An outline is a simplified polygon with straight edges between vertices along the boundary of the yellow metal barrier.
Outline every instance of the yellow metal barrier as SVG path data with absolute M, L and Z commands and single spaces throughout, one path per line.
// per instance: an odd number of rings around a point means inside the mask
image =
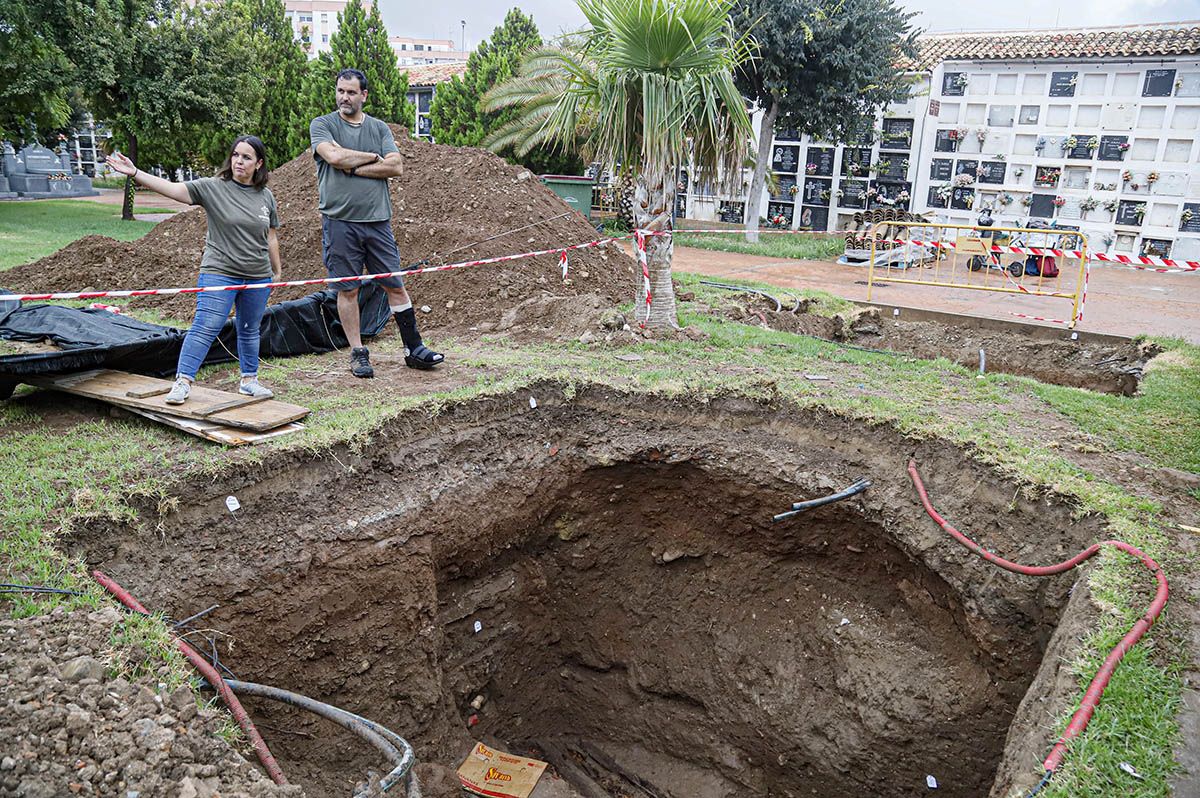
M 886 221 L 875 224 L 868 233 L 871 251 L 869 266 L 867 300 L 871 302 L 874 283 L 878 279 L 891 283 L 937 286 L 977 291 L 1069 299 L 1073 302 L 1070 320 L 1061 320 L 1073 329 L 1079 318 L 1081 301 L 1084 295 L 1087 257 L 1087 238 L 1082 232 L 1049 228 L 1032 228 Z M 1046 252 L 1045 256 L 1054 258 L 1059 274 L 1053 277 L 1044 276 L 1039 255 L 1037 275 L 1025 275 L 1025 262 L 1032 253 L 1015 251 L 1014 247 L 1023 250 L 1057 250 L 1061 253 Z M 1074 288 L 1068 291 L 1062 283 L 1071 281 L 1064 263 L 1069 260 L 1078 260 Z M 999 246 L 1003 251 L 992 251 L 993 245 Z

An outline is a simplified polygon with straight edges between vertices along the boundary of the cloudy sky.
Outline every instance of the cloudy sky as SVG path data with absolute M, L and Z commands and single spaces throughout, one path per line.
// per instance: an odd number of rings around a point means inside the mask
M 917 13 L 916 24 L 930 31 L 1069 26 L 1091 26 L 1200 19 L 1200 0 L 1073 0 L 1007 0 L 995 3 L 977 3 L 958 0 L 900 0 L 900 4 Z M 461 21 L 466 20 L 465 36 L 468 47 L 488 35 L 501 22 L 508 9 L 515 5 L 533 16 L 544 38 L 580 26 L 584 19 L 571 0 L 510 0 L 503 2 L 488 0 L 440 0 L 431 6 L 428 0 L 380 0 L 380 7 L 391 34 L 435 38 L 452 38 L 457 44 L 462 33 Z

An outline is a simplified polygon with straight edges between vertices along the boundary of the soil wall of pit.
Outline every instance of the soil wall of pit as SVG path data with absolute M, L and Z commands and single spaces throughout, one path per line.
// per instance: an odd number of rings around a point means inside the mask
M 1054 661 L 1042 662 L 1072 584 L 1067 577 L 1039 581 L 998 571 L 949 541 L 919 507 L 904 468 L 915 454 L 939 509 L 990 548 L 1022 562 L 1054 561 L 1101 533 L 1096 519 L 1078 519 L 1059 501 L 1028 498 L 994 472 L 944 442 L 907 440 L 892 429 L 738 399 L 693 404 L 591 390 L 567 397 L 559 385 L 542 385 L 522 393 L 463 404 L 432 418 L 414 412 L 392 424 L 362 452 L 339 450 L 317 459 L 285 454 L 214 484 L 185 486 L 179 507 L 146 530 L 97 523 L 75 532 L 69 544 L 153 607 L 179 618 L 220 602 L 205 623 L 234 636 L 221 657 L 240 677 L 293 689 L 383 721 L 415 742 L 422 759 L 455 767 L 473 736 L 544 756 L 583 773 L 595 785 L 636 795 L 694 796 L 911 795 L 935 774 L 945 796 L 998 795 L 1035 769 L 1028 754 L 1046 748 L 1046 731 L 1072 691 Z M 355 741 L 300 713 L 256 705 L 277 755 L 311 795 L 341 794 L 376 761 Z M 859 497 L 773 524 L 770 517 L 796 501 L 830 493 L 863 475 L 875 484 Z M 1070 650 L 1075 635 L 1059 633 L 1054 654 Z M 237 495 L 244 509 L 233 518 L 223 501 Z

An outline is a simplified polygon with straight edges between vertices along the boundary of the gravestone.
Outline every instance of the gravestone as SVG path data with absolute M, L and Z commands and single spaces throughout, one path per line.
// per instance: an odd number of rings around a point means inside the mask
M 911 148 L 914 125 L 914 119 L 884 118 L 882 125 L 882 132 L 880 142 L 880 149 L 897 150 L 907 150 Z
M 793 145 L 777 145 L 773 147 L 772 158 L 772 171 L 797 174 L 799 162 L 799 146 Z
M 942 96 L 964 96 L 967 81 L 966 74 L 961 72 L 945 72 L 943 75 Z
M 1053 218 L 1055 208 L 1053 203 L 1054 195 L 1033 193 L 1032 198 L 1032 204 L 1030 205 L 1028 215 L 1037 218 Z
M 1066 219 L 1082 219 L 1081 199 L 1075 198 L 1066 198 L 1065 202 L 1058 210 L 1058 217 Z
M 1191 211 L 1192 216 L 1188 221 L 1184 222 L 1181 215 L 1178 231 L 1190 233 L 1200 233 L 1200 203 L 1184 203 L 1182 211 Z
M 1142 97 L 1170 97 L 1174 87 L 1176 69 L 1147 69 L 1142 91 Z
M 1098 159 L 1105 161 L 1123 161 L 1125 152 L 1122 146 L 1128 143 L 1128 137 L 1124 136 L 1110 136 L 1106 135 L 1100 137 L 1100 145 L 1098 149 Z
M 958 142 L 953 130 L 940 130 L 936 132 L 935 151 L 940 152 L 956 152 L 958 148 L 957 146 Z
M 1102 112 L 1101 127 L 1108 130 L 1132 130 L 1136 119 L 1137 105 L 1131 102 L 1114 102 L 1105 104 Z
M 1065 152 L 1066 159 L 1081 160 L 1091 160 L 1093 151 L 1088 148 L 1088 142 L 1091 136 L 1086 134 L 1075 134 L 1076 145 Z
M 1182 73 L 1178 78 L 1179 85 L 1175 93 L 1175 97 L 1184 97 L 1189 98 L 1200 97 L 1200 72 Z
M 684 193 L 677 193 L 675 201 L 675 218 L 687 218 L 687 195 Z
M 1154 185 L 1152 193 L 1166 196 L 1181 197 L 1185 195 L 1187 186 L 1188 178 L 1187 173 L 1175 172 L 1161 172 L 1159 179 Z
M 1200 261 L 1200 238 L 1193 238 L 1190 237 L 1177 239 L 1173 248 L 1173 255 L 1177 260 L 1194 261 Z
M 1057 135 L 1044 137 L 1044 147 L 1038 155 L 1050 158 L 1058 158 L 1062 157 L 1063 149 L 1063 145 L 1066 140 L 1066 136 Z
M 835 150 L 832 148 L 821 148 L 809 147 L 807 151 L 807 164 L 813 164 L 816 168 L 813 174 L 820 176 L 832 176 L 834 172 Z
M 877 179 L 881 181 L 894 182 L 904 181 L 907 175 L 909 165 L 907 157 L 897 154 L 887 158 L 882 157 L 877 166 L 881 167 L 877 173 Z
M 840 190 L 844 193 L 842 197 L 838 198 L 838 206 L 845 208 L 861 208 L 865 207 L 866 199 L 866 194 L 868 186 L 867 181 L 857 180 L 843 180 L 840 184 Z
M 1162 239 L 1143 238 L 1140 251 L 1143 256 L 1163 258 L 1171 258 L 1172 240 Z
M 776 141 L 799 141 L 801 137 L 799 131 L 794 128 L 777 128 L 775 130 L 775 137 Z
M 790 202 L 768 202 L 767 218 L 771 219 L 777 216 L 783 216 L 786 220 L 786 227 L 790 228 L 793 219 L 795 205 Z
M 975 200 L 975 189 L 967 187 L 959 187 L 953 189 L 951 196 L 950 206 L 955 209 L 964 210 L 972 210 Z
M 1053 72 L 1051 78 L 1049 93 L 1049 97 L 1074 97 L 1078 72 L 1063 72 Z
M 1034 125 L 1038 124 L 1040 113 L 1040 105 L 1021 105 L 1018 117 L 1018 124 L 1023 125 Z
M 823 207 L 803 206 L 801 210 L 800 226 L 811 230 L 822 231 L 828 228 L 829 211 L 827 207 Z
M 926 204 L 930 207 L 937 208 L 947 208 L 948 204 L 948 199 L 942 196 L 937 186 L 930 186 L 928 190 L 927 200 Z
M 847 147 L 843 149 L 841 171 L 841 175 L 866 176 L 870 167 L 871 157 L 871 150 L 867 149 Z
M 883 183 L 874 183 L 873 188 L 877 191 L 880 200 L 886 199 L 892 201 L 895 207 L 908 210 L 911 204 L 912 183 L 908 182 L 887 182 Z M 897 199 L 900 195 L 905 193 L 909 194 L 909 198 L 902 201 Z
M 950 180 L 953 174 L 953 161 L 949 159 L 932 159 L 930 165 L 930 171 L 929 176 L 931 180 L 947 181 Z
M 1005 180 L 1007 163 L 1003 161 L 984 161 L 981 165 L 981 172 L 978 177 L 978 181 L 982 183 L 993 184 L 1003 184 Z
M 828 205 L 831 195 L 832 180 L 823 179 L 807 178 L 804 183 L 803 194 L 803 203 L 810 205 Z
M 745 204 L 740 202 L 728 202 L 722 201 L 718 211 L 718 217 L 721 222 L 736 224 L 744 224 Z
M 1145 210 L 1146 202 L 1137 201 L 1121 200 L 1118 205 L 1116 216 L 1114 223 L 1118 225 L 1124 225 L 1137 226 L 1141 223 L 1138 219 L 1137 212 L 1138 208 Z
M 793 197 L 791 189 L 798 185 L 797 175 L 792 174 L 776 174 L 777 190 L 769 195 L 773 200 L 791 201 Z

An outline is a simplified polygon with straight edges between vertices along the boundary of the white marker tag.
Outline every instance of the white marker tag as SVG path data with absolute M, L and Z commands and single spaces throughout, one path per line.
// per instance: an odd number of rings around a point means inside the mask
M 474 633 L 479 634 L 482 630 L 483 626 L 481 621 L 476 620 L 473 625 Z
M 537 407 L 537 402 L 535 398 L 530 396 L 529 403 L 531 409 L 536 409 Z
M 1143 779 L 1143 776 L 1137 772 L 1133 766 L 1125 762 L 1119 763 L 1119 768 L 1131 776 L 1139 780 Z
M 894 308 L 893 311 L 893 316 L 897 318 L 900 314 L 900 312 L 899 308 Z
M 235 496 L 231 495 L 226 497 L 225 503 L 228 509 L 231 513 L 235 512 L 241 508 L 239 500 Z
M 933 775 L 926 775 L 926 782 L 928 789 L 938 789 L 938 783 L 936 779 Z
M 1071 340 L 1078 340 L 1078 333 L 1076 332 L 1072 332 L 1071 335 Z

